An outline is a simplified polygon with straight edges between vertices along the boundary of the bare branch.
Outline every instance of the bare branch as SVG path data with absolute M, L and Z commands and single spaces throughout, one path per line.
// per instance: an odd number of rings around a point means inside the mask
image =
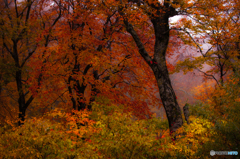
M 198 71 L 202 73 L 206 76 L 212 77 L 216 82 L 219 86 L 220 85 L 218 81 L 215 77 L 215 76 L 208 74 L 205 72 L 199 69 L 197 69 Z

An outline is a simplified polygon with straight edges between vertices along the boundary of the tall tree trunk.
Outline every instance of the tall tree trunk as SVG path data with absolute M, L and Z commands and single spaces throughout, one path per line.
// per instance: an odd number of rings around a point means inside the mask
M 151 67 L 153 71 L 156 78 L 159 90 L 160 96 L 168 118 L 170 131 L 173 132 L 177 130 L 178 128 L 182 126 L 183 122 L 182 116 L 181 114 L 181 110 L 176 99 L 176 96 L 171 84 L 170 78 L 169 77 L 169 73 L 166 64 L 166 59 L 165 57 L 168 45 L 169 39 L 169 23 L 168 25 L 169 14 L 164 14 L 157 12 L 158 14 L 154 17 L 153 15 L 151 19 L 151 20 L 153 24 L 155 32 L 155 39 L 154 54 L 154 58 Z
M 18 122 L 19 127 L 25 119 L 25 99 L 23 91 L 22 82 L 21 83 L 22 77 L 21 78 L 22 74 L 21 70 L 17 70 L 16 73 L 15 77 L 16 79 L 18 93 L 19 97 L 18 101 L 19 109 L 19 119 L 22 120 Z

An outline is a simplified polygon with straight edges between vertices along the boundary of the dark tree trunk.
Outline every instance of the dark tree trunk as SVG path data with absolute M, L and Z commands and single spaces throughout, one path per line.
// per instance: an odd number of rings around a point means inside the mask
M 69 76 L 68 81 L 68 90 L 71 97 L 71 100 L 73 105 L 73 109 L 78 111 L 86 109 L 87 107 L 85 101 L 86 103 L 86 100 L 84 96 L 84 93 L 86 90 L 87 85 L 85 84 L 84 83 L 85 78 L 84 77 L 92 66 L 91 64 L 90 64 L 86 66 L 84 71 L 83 74 L 83 81 L 81 84 L 79 80 L 73 78 L 72 75 Z M 80 64 L 79 66 L 77 59 L 77 55 L 75 58 L 75 62 L 74 67 L 72 71 L 73 76 L 74 75 L 77 75 L 79 73 L 80 69 Z M 77 99 L 76 100 L 74 99 L 72 90 L 73 88 L 76 92 Z M 70 84 L 72 80 L 74 83 L 74 87 L 72 88 Z
M 152 16 L 151 20 L 153 24 L 155 32 L 155 39 L 154 54 L 154 58 L 152 64 L 150 65 L 153 71 L 157 81 L 158 86 L 161 99 L 166 112 L 169 123 L 169 127 L 171 132 L 175 132 L 178 128 L 182 126 L 183 122 L 181 114 L 181 110 L 176 99 L 176 96 L 171 84 L 170 78 L 169 77 L 169 73 L 166 64 L 166 59 L 165 57 L 168 45 L 169 39 L 169 27 L 168 22 L 169 16 L 168 14 L 164 14 L 157 12 L 158 14 L 156 17 Z
M 181 110 L 176 99 L 176 96 L 174 91 L 172 87 L 168 72 L 166 64 L 162 63 L 162 65 L 157 71 L 155 66 L 152 69 L 156 78 L 158 85 L 160 96 L 161 99 L 166 113 L 169 124 L 169 127 L 171 132 L 175 132 L 178 128 L 182 126 L 183 122 L 181 114 Z
M 18 123 L 19 126 L 21 126 L 25 120 L 26 110 L 23 106 L 22 108 L 19 108 L 19 117 L 20 121 Z
M 76 89 L 75 88 L 78 98 L 77 96 L 78 106 L 78 111 L 86 109 L 86 102 L 85 104 L 86 100 L 84 96 L 84 93 L 86 89 L 87 85 L 84 85 L 82 82 L 81 86 L 78 80 L 77 82 Z
M 26 111 L 25 104 L 25 98 L 23 92 L 22 81 L 21 83 L 22 77 L 21 78 L 22 74 L 21 70 L 19 70 L 17 71 L 16 72 L 15 78 L 17 83 L 17 87 L 19 98 L 18 97 L 19 113 L 19 119 L 22 120 L 18 122 L 19 127 L 25 119 L 25 109 Z M 18 66 L 17 68 L 19 68 Z
M 73 96 L 72 87 L 71 89 L 70 83 L 72 79 L 72 76 L 69 76 L 68 81 L 67 85 L 68 83 L 68 89 L 70 96 L 73 106 L 73 109 L 76 110 L 77 106 L 76 105 L 76 101 Z
M 189 121 L 190 112 L 189 114 L 189 105 L 187 102 L 183 108 L 183 112 L 184 112 L 185 119 L 187 122 L 187 124 L 191 123 Z
M 33 97 L 33 96 L 30 97 L 27 101 L 27 103 L 25 99 L 26 94 L 24 94 L 23 89 L 22 78 L 22 74 L 21 70 L 17 70 L 19 71 L 16 71 L 15 80 L 16 78 L 17 87 L 19 98 L 18 97 L 19 113 L 19 119 L 22 120 L 18 122 L 19 127 L 21 125 L 22 125 L 25 120 L 26 111 L 28 107 L 34 98 Z

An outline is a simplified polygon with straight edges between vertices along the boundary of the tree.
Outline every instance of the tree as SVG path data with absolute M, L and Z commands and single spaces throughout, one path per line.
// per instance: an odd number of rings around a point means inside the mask
M 156 0 L 151 1 L 148 0 L 144 1 L 130 1 L 126 2 L 121 0 L 118 4 L 118 9 L 119 13 L 122 17 L 127 32 L 131 35 L 135 42 L 140 54 L 145 61 L 154 73 L 157 83 L 160 95 L 163 105 L 165 109 L 169 124 L 170 132 L 174 132 L 182 126 L 183 122 L 180 108 L 176 99 L 175 93 L 172 87 L 166 63 L 166 52 L 168 47 L 169 39 L 169 34 L 170 30 L 169 25 L 169 18 L 174 16 L 178 14 L 175 8 L 178 3 L 177 1 L 170 2 L 168 1 L 164 1 L 160 2 Z M 139 31 L 134 25 L 139 25 L 142 23 L 148 23 L 149 27 L 154 30 L 155 40 L 154 49 L 147 51 L 146 47 L 142 41 Z M 150 53 L 153 52 L 153 57 L 150 56 Z M 139 10 L 136 12 L 136 8 Z M 134 17 L 135 19 L 131 18 Z
M 186 15 L 181 21 L 178 30 L 181 30 L 183 38 L 187 44 L 196 47 L 197 52 L 201 53 L 201 56 L 191 58 L 179 63 L 178 65 L 178 69 L 191 70 L 196 69 L 202 73 L 205 77 L 210 78 L 215 80 L 217 84 L 222 86 L 226 80 L 226 76 L 233 71 L 234 72 L 239 69 L 239 60 L 240 56 L 239 47 L 239 28 L 240 24 L 239 15 L 239 1 L 213 1 L 198 0 L 190 2 L 186 2 L 184 8 L 186 9 L 183 9 Z M 212 67 L 207 71 L 202 70 L 204 63 Z M 206 44 L 208 44 L 208 48 L 206 48 Z
M 20 1 L 12 1 L 4 0 L 2 4 L 1 11 L 1 38 L 4 50 L 6 50 L 6 53 L 10 55 L 14 61 L 15 69 L 16 69 L 14 77 L 17 85 L 18 98 L 19 118 L 20 118 L 19 125 L 21 125 L 21 121 L 25 121 L 26 110 L 34 99 L 34 95 L 40 87 L 42 78 L 42 73 L 43 67 L 38 70 L 38 76 L 36 80 L 35 78 L 37 84 L 30 87 L 27 86 L 25 82 L 29 80 L 29 78 L 25 76 L 27 69 L 26 67 L 34 54 L 40 54 L 46 52 L 41 50 L 42 49 L 47 48 L 50 42 L 51 32 L 54 26 L 61 17 L 61 10 L 54 10 L 50 13 L 42 9 L 53 2 L 49 1 L 33 1 L 29 0 L 18 2 Z M 55 2 L 53 6 L 61 6 L 61 2 Z M 39 32 L 42 32 L 42 35 L 39 35 Z M 48 18 L 52 18 L 49 22 Z M 58 16 L 51 16 L 55 14 Z M 39 24 L 40 20 L 42 23 Z M 23 79 L 27 78 L 27 80 Z

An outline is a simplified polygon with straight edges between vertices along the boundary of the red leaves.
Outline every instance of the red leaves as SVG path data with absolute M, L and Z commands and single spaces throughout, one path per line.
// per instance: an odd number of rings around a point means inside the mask
M 150 61 L 151 64 L 154 64 L 152 63 L 157 64 L 157 62 L 156 62 Z
M 160 136 L 157 134 L 156 140 L 161 139 L 167 137 L 164 135 Z
M 166 137 L 165 135 L 161 135 L 163 136 L 159 137 L 160 139 Z
M 171 64 L 167 62 L 166 63 L 167 67 L 170 72 L 174 71 L 175 67 Z
M 84 140 L 90 143 L 93 141 L 90 139 L 86 139 Z

